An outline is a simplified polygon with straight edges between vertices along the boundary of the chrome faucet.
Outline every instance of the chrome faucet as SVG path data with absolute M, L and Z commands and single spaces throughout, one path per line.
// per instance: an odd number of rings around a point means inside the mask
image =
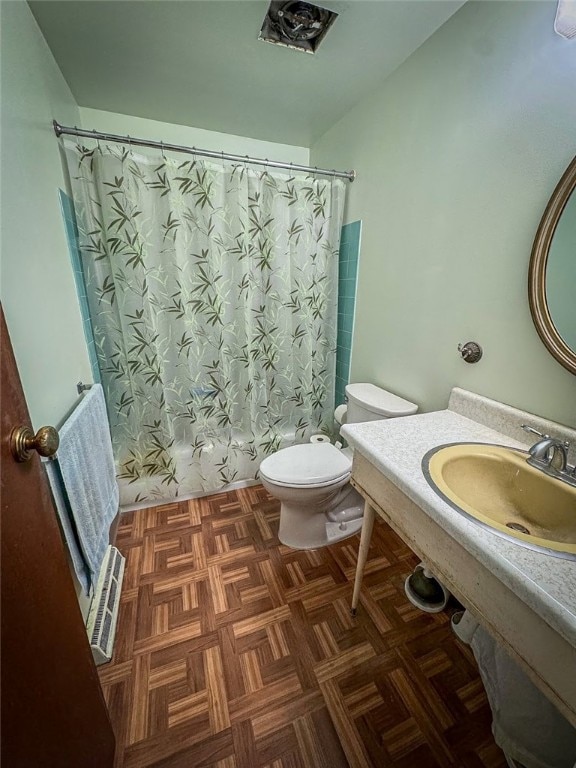
M 572 485 L 576 485 L 576 466 L 572 467 L 568 463 L 568 451 L 570 443 L 549 436 L 540 432 L 529 425 L 523 424 L 521 429 L 541 437 L 529 450 L 530 458 L 526 459 L 529 464 L 552 476 L 565 481 Z
M 560 472 L 565 471 L 567 466 L 567 444 L 556 439 L 548 437 L 539 441 L 530 448 L 529 452 L 535 462 L 537 461 L 552 467 Z

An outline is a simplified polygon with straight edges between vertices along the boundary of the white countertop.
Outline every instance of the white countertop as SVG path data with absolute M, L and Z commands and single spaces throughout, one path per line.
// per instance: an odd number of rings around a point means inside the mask
M 348 442 L 463 546 L 504 583 L 513 588 L 517 595 L 551 626 L 576 647 L 576 561 L 560 558 L 537 552 L 505 539 L 465 517 L 440 498 L 427 483 L 421 468 L 422 457 L 431 449 L 442 444 L 454 442 L 485 442 L 526 449 L 525 444 L 450 410 L 446 410 L 387 420 L 344 425 L 340 431 Z

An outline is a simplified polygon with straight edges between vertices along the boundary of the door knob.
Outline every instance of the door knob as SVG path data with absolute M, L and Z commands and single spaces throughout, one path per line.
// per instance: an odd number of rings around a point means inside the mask
M 45 426 L 40 428 L 35 435 L 31 429 L 27 426 L 21 426 L 13 429 L 10 438 L 10 450 L 15 460 L 19 462 L 24 462 L 30 460 L 33 451 L 37 451 L 42 457 L 51 457 L 56 453 L 59 445 L 59 438 L 57 430 L 53 427 L 49 426 Z

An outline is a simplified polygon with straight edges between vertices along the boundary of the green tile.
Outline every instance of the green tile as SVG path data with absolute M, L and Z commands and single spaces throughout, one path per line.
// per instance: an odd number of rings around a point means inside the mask
M 339 311 L 343 316 L 349 317 L 353 315 L 354 311 L 354 305 L 355 301 L 353 296 L 347 296 L 341 295 L 339 303 Z
M 342 278 L 339 282 L 339 290 L 341 295 L 346 298 L 352 295 L 350 292 L 351 285 L 349 284 L 352 282 Z
M 343 347 L 347 349 L 351 349 L 352 339 L 352 335 L 350 330 L 343 330 L 338 336 L 338 345 Z
M 71 199 L 63 190 L 59 190 L 59 197 L 62 214 L 64 219 L 71 219 L 74 217 L 74 213 L 73 204 Z
M 337 406 L 345 403 L 345 397 L 346 399 L 345 390 L 345 386 L 342 382 L 342 385 L 338 385 L 336 388 L 335 397 L 335 405 Z
M 345 378 L 348 370 L 348 364 L 340 358 L 337 358 L 336 365 L 336 378 Z
M 337 338 L 336 371 L 335 389 L 336 405 L 345 401 L 345 386 L 349 383 L 349 378 L 354 317 L 361 228 L 361 221 L 348 222 L 342 227 L 338 263 L 339 276 L 338 281 Z
M 338 327 L 343 331 L 347 331 L 345 332 L 351 333 L 353 328 L 353 315 L 348 313 L 343 313 L 341 317 L 342 319 Z
M 96 382 L 101 383 L 101 378 L 94 341 L 87 345 L 88 354 L 91 366 L 93 380 Z
M 356 281 L 357 273 L 357 260 L 352 260 L 347 263 L 347 278 Z
M 352 241 L 358 241 L 360 237 L 361 225 L 361 220 L 356 221 L 352 222 L 345 225 L 347 232 L 347 237 Z
M 59 196 L 64 226 L 79 305 L 86 345 L 94 380 L 100 382 L 100 376 L 89 308 L 79 247 L 78 233 L 76 223 L 73 204 L 71 200 L 63 191 L 59 189 Z
M 346 348 L 341 346 L 337 347 L 337 366 L 339 361 L 341 364 L 349 365 L 351 357 L 351 349 Z

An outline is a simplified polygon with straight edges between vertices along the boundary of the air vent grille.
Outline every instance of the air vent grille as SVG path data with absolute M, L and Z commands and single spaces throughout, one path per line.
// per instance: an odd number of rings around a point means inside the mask
M 338 14 L 322 7 L 300 0 L 272 0 L 269 7 L 259 35 L 259 39 L 268 42 L 312 54 L 315 53 Z
M 112 656 L 124 568 L 125 560 L 117 548 L 109 546 L 103 561 L 87 621 L 87 631 L 94 659 L 97 665 L 109 661 Z

